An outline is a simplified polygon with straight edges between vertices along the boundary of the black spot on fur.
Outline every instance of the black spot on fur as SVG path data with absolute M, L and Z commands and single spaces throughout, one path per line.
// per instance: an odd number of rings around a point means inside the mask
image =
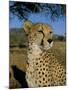
M 50 81 L 50 79 L 47 80 Z
M 50 84 L 47 86 L 52 86 Z
M 42 79 L 45 80 L 45 78 Z
M 47 77 L 47 74 L 44 76 Z
M 39 82 L 41 83 L 40 79 Z
M 43 87 L 48 87 L 45 85 L 43 85 Z
M 42 61 L 39 62 L 42 63 Z
M 39 76 L 40 79 L 42 76 Z
M 45 65 L 43 62 L 43 67 Z
M 42 53 L 40 53 L 40 56 L 42 56 Z
M 48 69 L 45 70 L 48 71 Z
M 39 73 L 40 75 L 40 72 Z
M 44 72 L 41 73 L 44 74 Z
M 42 69 L 45 70 L 45 68 Z
M 35 64 L 38 65 L 38 63 Z
M 41 64 L 40 67 L 42 67 Z
M 40 84 L 39 87 L 41 87 Z

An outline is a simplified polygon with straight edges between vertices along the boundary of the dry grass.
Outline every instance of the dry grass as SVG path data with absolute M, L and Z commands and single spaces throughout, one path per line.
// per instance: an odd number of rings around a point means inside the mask
M 27 54 L 26 48 L 21 49 L 19 48 L 12 48 L 14 49 L 10 49 L 10 66 L 13 65 L 15 65 L 22 70 L 25 71 L 26 67 L 24 66 L 26 66 Z
M 55 42 L 53 47 L 52 50 L 56 57 L 58 61 L 59 62 L 65 66 L 66 66 L 66 47 L 64 46 L 66 46 L 65 42 Z

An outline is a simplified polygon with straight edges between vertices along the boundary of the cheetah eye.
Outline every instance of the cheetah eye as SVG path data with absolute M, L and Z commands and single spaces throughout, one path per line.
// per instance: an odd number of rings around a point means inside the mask
M 43 31 L 42 30 L 38 30 L 38 32 L 42 33 L 43 35 L 44 36 L 45 36 Z
M 42 30 L 38 30 L 38 32 L 43 33 L 43 31 Z

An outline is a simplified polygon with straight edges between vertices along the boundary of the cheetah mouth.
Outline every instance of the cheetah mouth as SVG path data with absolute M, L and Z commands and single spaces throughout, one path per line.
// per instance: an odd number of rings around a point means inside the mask
M 49 49 L 53 46 L 53 42 L 52 41 L 49 45 L 49 43 L 46 45 L 42 45 L 38 46 L 40 47 L 40 49 L 44 50 L 48 50 Z

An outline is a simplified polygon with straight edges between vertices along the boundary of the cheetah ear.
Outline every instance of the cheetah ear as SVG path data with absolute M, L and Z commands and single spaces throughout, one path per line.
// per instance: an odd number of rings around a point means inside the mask
M 24 24 L 24 29 L 27 35 L 29 34 L 32 24 L 32 22 L 30 21 L 25 21 Z

